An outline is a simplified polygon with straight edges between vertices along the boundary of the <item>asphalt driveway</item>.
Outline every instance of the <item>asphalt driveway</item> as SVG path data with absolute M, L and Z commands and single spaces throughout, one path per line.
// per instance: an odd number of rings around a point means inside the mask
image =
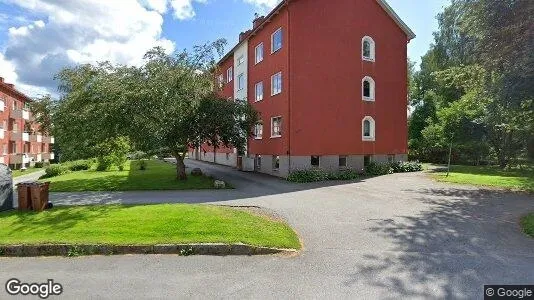
M 432 182 L 422 174 L 397 174 L 353 182 L 297 185 L 264 175 L 242 173 L 226 167 L 188 161 L 188 167 L 199 166 L 208 173 L 231 183 L 236 190 L 181 192 L 147 192 L 56 194 L 51 195 L 53 202 L 65 204 L 108 203 L 160 203 L 167 202 L 212 203 L 227 205 L 254 205 L 272 209 L 285 218 L 299 232 L 305 248 L 299 257 L 236 257 L 120 256 L 108 257 L 0 259 L 0 283 L 14 277 L 30 282 L 43 282 L 50 277 L 63 284 L 66 298 L 107 298 L 111 299 L 150 298 L 327 298 L 483 298 L 483 284 L 534 284 L 534 240 L 520 233 L 518 222 L 521 215 L 534 209 L 534 198 L 529 195 L 480 190 L 476 188 Z

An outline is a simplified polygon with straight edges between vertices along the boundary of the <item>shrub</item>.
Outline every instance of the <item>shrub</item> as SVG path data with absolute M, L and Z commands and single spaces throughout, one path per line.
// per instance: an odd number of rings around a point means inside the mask
M 87 170 L 91 169 L 93 165 L 92 161 L 88 160 L 80 160 L 76 161 L 70 162 L 63 164 L 66 166 L 67 166 L 70 171 L 78 171 Z
M 139 164 L 139 170 L 143 171 L 146 170 L 147 166 L 146 167 L 146 162 L 145 160 L 141 160 Z
M 43 168 L 44 166 L 44 162 L 36 162 L 34 166 L 36 168 Z
M 361 176 L 360 175 L 357 171 L 353 170 L 343 170 L 345 171 L 340 171 L 340 172 L 336 174 L 332 174 L 331 177 L 332 180 L 352 180 L 357 179 Z
M 318 169 L 312 169 L 308 170 L 302 170 L 294 171 L 288 176 L 287 180 L 291 182 L 301 183 L 314 182 L 330 180 L 331 176 L 328 172 Z
M 391 174 L 393 173 L 393 169 L 389 163 L 384 163 L 370 162 L 365 168 L 365 174 L 367 175 L 374 176 L 378 176 Z
M 395 162 L 397 163 L 392 163 L 391 166 L 392 167 L 394 172 L 396 173 L 415 172 L 422 171 L 423 167 L 421 163 L 417 162 Z
M 44 178 L 47 178 L 54 177 L 69 173 L 70 171 L 68 167 L 64 165 L 58 164 L 54 165 L 52 165 L 49 167 L 45 169 L 45 173 Z
M 113 165 L 114 159 L 112 156 L 102 156 L 98 158 L 97 171 L 106 171 L 110 169 Z

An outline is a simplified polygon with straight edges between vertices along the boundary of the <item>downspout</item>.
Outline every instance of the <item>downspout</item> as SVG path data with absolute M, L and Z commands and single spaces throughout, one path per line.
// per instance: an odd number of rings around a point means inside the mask
M 288 18 L 287 25 L 288 47 L 288 54 L 287 58 L 288 62 L 288 113 L 289 120 L 288 125 L 288 165 L 289 163 L 288 170 L 288 175 L 291 174 L 292 169 L 291 164 L 291 154 L 292 156 L 291 147 L 291 124 L 292 120 L 291 109 L 291 79 L 292 75 L 291 70 L 291 30 L 290 25 L 291 27 L 291 20 L 290 22 L 291 17 L 289 0 L 287 2 L 287 6 Z

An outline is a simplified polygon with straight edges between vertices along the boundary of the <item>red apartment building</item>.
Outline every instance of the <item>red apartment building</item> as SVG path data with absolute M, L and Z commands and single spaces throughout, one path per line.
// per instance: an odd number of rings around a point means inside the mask
M 253 28 L 241 34 L 239 43 L 220 61 L 218 78 L 222 96 L 235 99 L 245 99 L 260 112 L 262 121 L 255 127 L 255 137 L 248 140 L 247 157 L 254 159 L 256 171 L 286 178 L 291 171 L 315 168 L 320 168 L 330 171 L 349 169 L 362 170 L 369 161 L 403 161 L 407 159 L 407 43 L 416 36 L 384 0 L 284 0 L 266 16 L 256 18 L 253 22 Z M 236 151 L 227 149 L 216 157 L 216 162 L 236 166 Z M 208 148 L 190 152 L 191 157 L 214 162 L 214 154 Z
M 32 122 L 33 118 L 27 106 L 32 100 L 21 92 L 15 89 L 15 86 L 4 82 L 4 79 L 0 76 L 0 163 L 9 165 L 11 169 L 17 169 L 21 168 L 23 164 L 27 167 L 32 165 L 36 162 L 54 160 L 54 154 L 51 149 L 51 145 L 54 144 L 54 138 L 49 136 L 45 136 L 38 132 L 39 124 Z

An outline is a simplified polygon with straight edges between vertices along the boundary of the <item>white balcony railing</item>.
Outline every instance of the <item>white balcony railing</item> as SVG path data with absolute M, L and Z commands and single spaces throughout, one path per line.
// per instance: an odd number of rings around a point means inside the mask
M 22 135 L 22 140 L 26 142 L 29 142 L 30 140 L 30 134 L 28 132 L 24 132 Z
M 2 128 L 0 128 L 0 139 L 4 139 L 5 135 L 4 133 L 4 129 Z
M 37 154 L 36 162 L 37 160 L 37 162 L 41 162 L 42 160 L 42 154 Z
M 55 140 L 53 136 L 51 136 L 50 139 L 50 144 L 54 144 L 55 142 Z
M 54 154 L 52 151 L 50 154 L 50 160 L 54 160 Z
M 0 100 L 0 111 L 3 112 L 4 112 L 5 108 L 5 102 L 2 100 Z
M 30 116 L 29 111 L 25 110 L 22 110 L 22 115 L 23 119 L 28 120 L 30 120 Z
M 0 158 L 0 162 L 1 164 L 5 164 L 5 161 L 4 156 L 1 156 Z
M 41 143 L 42 141 L 42 135 L 37 135 L 36 140 L 37 138 L 37 142 Z
M 23 163 L 25 164 L 29 164 L 31 160 L 31 157 L 29 155 L 25 154 L 23 154 Z

